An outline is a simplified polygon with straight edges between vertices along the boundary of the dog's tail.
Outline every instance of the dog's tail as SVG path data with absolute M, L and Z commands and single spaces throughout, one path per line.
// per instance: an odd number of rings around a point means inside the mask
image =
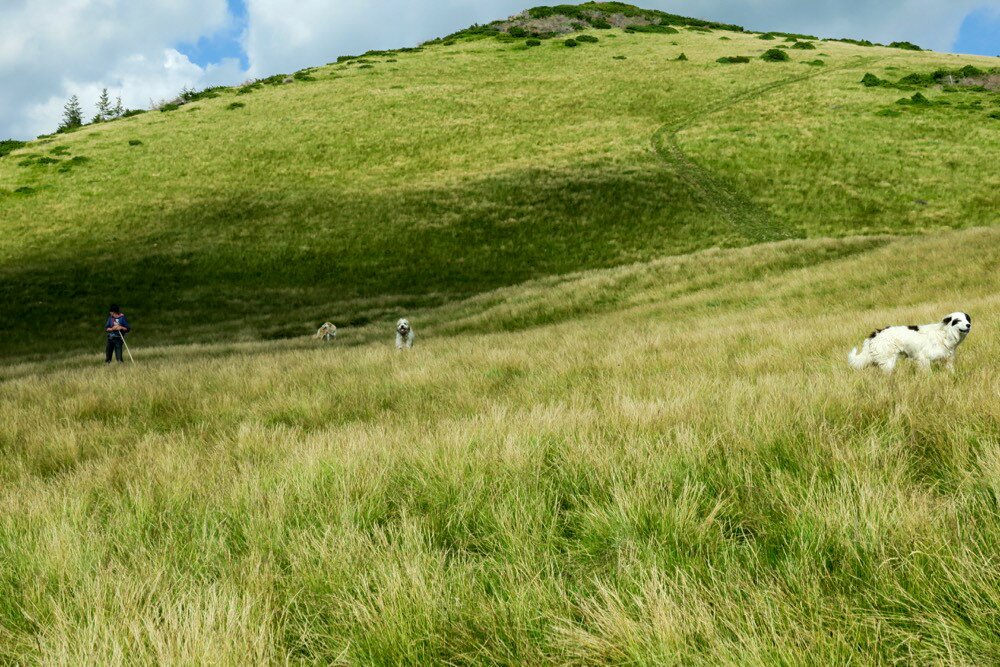
M 861 345 L 861 351 L 859 352 L 857 347 L 853 348 L 848 355 L 848 360 L 849 364 L 852 368 L 860 370 L 871 364 L 871 359 L 870 354 L 866 344 Z

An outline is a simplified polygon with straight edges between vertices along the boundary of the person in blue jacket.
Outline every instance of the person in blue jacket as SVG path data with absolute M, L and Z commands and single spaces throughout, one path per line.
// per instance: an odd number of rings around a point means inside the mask
M 122 353 L 125 335 L 130 331 L 130 326 L 126 317 L 121 311 L 117 304 L 112 304 L 109 309 L 109 315 L 105 327 L 107 334 L 106 357 L 106 364 L 111 364 L 113 354 L 119 363 L 123 362 Z

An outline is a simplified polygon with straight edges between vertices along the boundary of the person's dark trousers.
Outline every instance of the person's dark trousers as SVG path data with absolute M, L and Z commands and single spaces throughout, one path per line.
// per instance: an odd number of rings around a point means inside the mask
M 112 360 L 113 353 L 119 363 L 123 363 L 123 358 L 122 354 L 123 350 L 123 340 L 119 335 L 114 337 L 109 337 L 106 346 L 106 363 L 110 364 Z

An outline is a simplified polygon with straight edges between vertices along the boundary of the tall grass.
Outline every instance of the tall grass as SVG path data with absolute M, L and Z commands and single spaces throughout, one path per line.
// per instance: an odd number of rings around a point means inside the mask
M 998 647 L 997 487 L 1000 410 L 996 398 L 996 296 L 988 269 L 1000 259 L 996 231 L 978 230 L 907 240 L 796 241 L 581 273 L 415 314 L 419 343 L 409 355 L 394 353 L 389 332 L 374 328 L 360 347 L 247 347 L 241 356 L 181 347 L 168 359 L 144 350 L 133 368 L 36 368 L 0 385 L 1 480 L 0 650 L 5 661 L 58 663 L 215 662 L 586 664 L 990 663 Z M 960 351 L 958 373 L 921 375 L 908 366 L 893 379 L 847 370 L 845 352 L 876 325 L 930 321 L 959 307 L 972 313 L 976 327 Z M 563 308 L 567 293 L 597 305 L 567 321 L 517 331 L 508 323 Z M 962 255 L 962 271 L 924 271 Z

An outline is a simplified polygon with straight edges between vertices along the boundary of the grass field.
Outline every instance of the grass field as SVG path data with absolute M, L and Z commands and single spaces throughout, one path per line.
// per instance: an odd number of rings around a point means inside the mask
M 866 71 L 886 79 L 997 60 L 819 42 L 782 63 L 755 58 L 779 42 L 729 31 L 643 34 L 591 29 L 598 43 L 468 41 L 315 69 L 308 80 L 211 99 L 34 142 L 0 162 L 0 664 L 86 664 L 993 664 L 1000 653 L 1000 445 L 998 172 L 991 165 L 1000 143 L 996 93 L 922 87 L 931 105 L 898 105 L 917 90 L 860 85 Z M 906 363 L 894 377 L 849 371 L 845 354 L 876 326 L 932 322 L 957 309 L 971 313 L 975 328 L 959 350 L 957 372 L 923 375 Z M 136 365 L 99 367 L 103 311 L 110 299 L 122 301 L 135 326 Z M 410 354 L 392 350 L 392 322 L 410 315 L 418 338 Z M 323 345 L 303 337 L 328 318 L 342 327 L 337 344 Z M 53 156 L 61 163 L 18 166 L 30 156 Z M 715 62 L 736 55 L 755 56 L 745 65 Z
M 155 112 L 36 142 L 0 160 L 0 356 L 38 358 L 100 347 L 101 314 L 112 299 L 126 305 L 144 344 L 272 339 L 302 336 L 326 320 L 353 325 L 394 320 L 402 310 L 435 305 L 543 276 L 781 238 L 912 232 L 995 223 L 997 171 L 981 169 L 1000 148 L 999 122 L 986 114 L 1000 96 L 990 93 L 933 93 L 986 104 L 983 109 L 933 108 L 894 118 L 874 115 L 906 92 L 861 87 L 864 73 L 903 75 L 974 63 L 987 68 L 997 61 L 825 42 L 785 63 L 718 64 L 722 54 L 760 54 L 775 43 L 751 34 L 685 31 L 669 36 L 594 30 L 602 41 L 569 50 L 557 39 L 535 48 L 488 39 L 319 68 L 305 81 L 203 100 L 168 113 Z M 45 331 L 44 350 L 27 332 Z

